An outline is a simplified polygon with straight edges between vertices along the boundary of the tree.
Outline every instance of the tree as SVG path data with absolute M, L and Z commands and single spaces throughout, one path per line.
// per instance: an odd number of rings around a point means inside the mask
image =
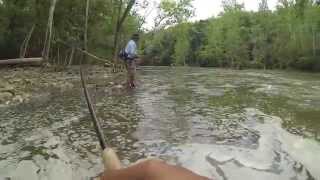
M 186 65 L 187 57 L 189 57 L 190 51 L 190 40 L 189 27 L 187 23 L 181 23 L 183 24 L 179 24 L 175 29 L 175 34 L 177 34 L 176 43 L 175 42 L 174 52 L 173 56 L 174 56 L 176 66 L 177 65 Z
M 113 56 L 114 62 L 116 62 L 118 58 L 118 52 L 119 38 L 120 32 L 122 28 L 123 24 L 128 16 L 130 11 L 135 3 L 137 1 L 135 0 L 128 0 L 130 1 L 126 4 L 123 0 L 118 0 L 120 1 L 116 1 L 118 6 L 117 18 L 114 35 L 114 45 Z M 125 4 L 127 6 L 124 8 Z
M 268 4 L 268 0 L 260 0 L 259 5 L 259 11 L 260 11 L 264 12 L 269 10 Z
M 238 3 L 237 0 L 222 0 L 222 5 L 225 12 L 234 11 L 239 10 L 237 11 L 242 10 L 244 9 L 244 4 L 242 3 Z
M 52 0 L 50 8 L 49 13 L 48 23 L 46 33 L 44 47 L 42 54 L 43 57 L 45 61 L 47 61 L 49 60 L 49 56 L 51 44 L 52 38 L 52 30 L 54 14 L 57 1 L 58 0 Z
M 168 26 L 171 25 L 182 23 L 186 21 L 191 17 L 194 16 L 194 8 L 191 4 L 193 0 L 180 0 L 176 1 L 172 0 L 161 0 L 160 4 L 158 7 L 158 14 L 155 19 L 154 22 L 154 29 L 160 29 Z
M 312 3 L 308 0 L 296 0 L 296 2 L 295 6 L 296 12 L 298 17 L 302 18 L 304 17 L 304 13 L 306 8 L 308 4 L 308 3 Z
M 89 14 L 90 0 L 87 0 L 86 3 L 86 11 L 85 22 L 84 37 L 84 50 L 87 51 L 88 51 L 88 28 Z
M 282 69 L 289 68 L 294 68 L 308 70 L 320 70 L 320 64 L 319 60 L 320 52 L 319 47 L 320 41 L 319 37 L 320 21 L 319 7 L 314 3 L 309 0 L 300 1 L 286 0 L 282 0 L 280 6 L 274 11 L 268 11 L 267 0 L 260 0 L 259 12 L 249 12 L 244 10 L 242 5 L 235 0 L 226 0 L 223 2 L 225 12 L 216 17 L 202 22 L 190 23 L 179 23 L 168 28 L 153 32 L 148 37 L 149 39 L 144 48 L 152 47 L 150 51 L 145 51 L 149 59 L 157 58 L 157 62 L 170 62 L 179 65 L 194 65 L 219 67 L 244 68 L 263 68 L 267 69 L 278 68 Z M 175 51 L 170 51 L 171 47 Z

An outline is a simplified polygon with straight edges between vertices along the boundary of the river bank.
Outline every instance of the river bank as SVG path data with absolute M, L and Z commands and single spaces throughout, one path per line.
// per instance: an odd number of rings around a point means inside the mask
M 80 78 L 78 65 L 64 70 L 57 71 L 53 68 L 30 67 L 10 68 L 4 68 L 0 69 L 1 76 L 0 79 L 0 106 L 11 105 L 16 105 L 20 103 L 26 102 L 36 98 L 40 98 L 47 95 L 50 90 L 55 89 L 60 91 L 64 91 L 69 90 L 75 88 L 81 88 L 79 85 Z M 111 69 L 103 67 L 97 66 L 90 66 L 86 68 L 88 75 L 88 83 L 94 86 L 99 87 L 104 87 L 108 89 L 116 87 L 121 88 L 124 81 L 124 74 L 115 74 L 111 73 Z

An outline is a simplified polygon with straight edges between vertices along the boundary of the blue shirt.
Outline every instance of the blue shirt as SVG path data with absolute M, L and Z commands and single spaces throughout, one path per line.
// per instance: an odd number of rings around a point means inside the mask
M 129 56 L 127 57 L 132 59 L 136 57 L 137 55 L 137 46 L 135 42 L 136 41 L 130 40 L 126 46 L 125 51 L 128 55 Z

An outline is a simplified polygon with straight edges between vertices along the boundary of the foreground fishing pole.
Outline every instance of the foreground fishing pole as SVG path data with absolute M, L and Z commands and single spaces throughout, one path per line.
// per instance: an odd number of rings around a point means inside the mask
M 91 115 L 94 126 L 97 136 L 99 140 L 100 145 L 102 149 L 103 150 L 107 148 L 106 140 L 105 139 L 104 135 L 102 131 L 101 125 L 98 119 L 97 118 L 94 107 L 93 107 L 92 103 L 88 90 L 86 86 L 86 84 L 82 67 L 80 67 L 80 74 L 82 85 L 84 92 L 84 93 L 88 107 L 89 111 Z
M 121 167 L 121 163 L 117 155 L 113 149 L 109 148 L 106 142 L 105 137 L 102 130 L 100 122 L 97 117 L 95 111 L 94 107 L 91 100 L 89 92 L 87 88 L 84 74 L 82 68 L 81 64 L 80 66 L 80 74 L 82 85 L 84 92 L 85 97 L 88 107 L 89 111 L 91 115 L 91 118 L 93 122 L 96 133 L 99 140 L 100 146 L 102 148 L 103 152 L 103 158 L 105 169 L 106 170 L 113 170 L 120 169 Z

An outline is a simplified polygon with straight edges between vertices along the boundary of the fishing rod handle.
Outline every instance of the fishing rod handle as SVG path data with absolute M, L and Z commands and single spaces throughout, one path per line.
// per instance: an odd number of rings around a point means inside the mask
M 121 163 L 116 153 L 113 149 L 110 148 L 106 148 L 106 150 L 105 148 L 102 154 L 103 159 L 104 167 L 106 171 L 111 170 L 118 170 L 122 168 Z

